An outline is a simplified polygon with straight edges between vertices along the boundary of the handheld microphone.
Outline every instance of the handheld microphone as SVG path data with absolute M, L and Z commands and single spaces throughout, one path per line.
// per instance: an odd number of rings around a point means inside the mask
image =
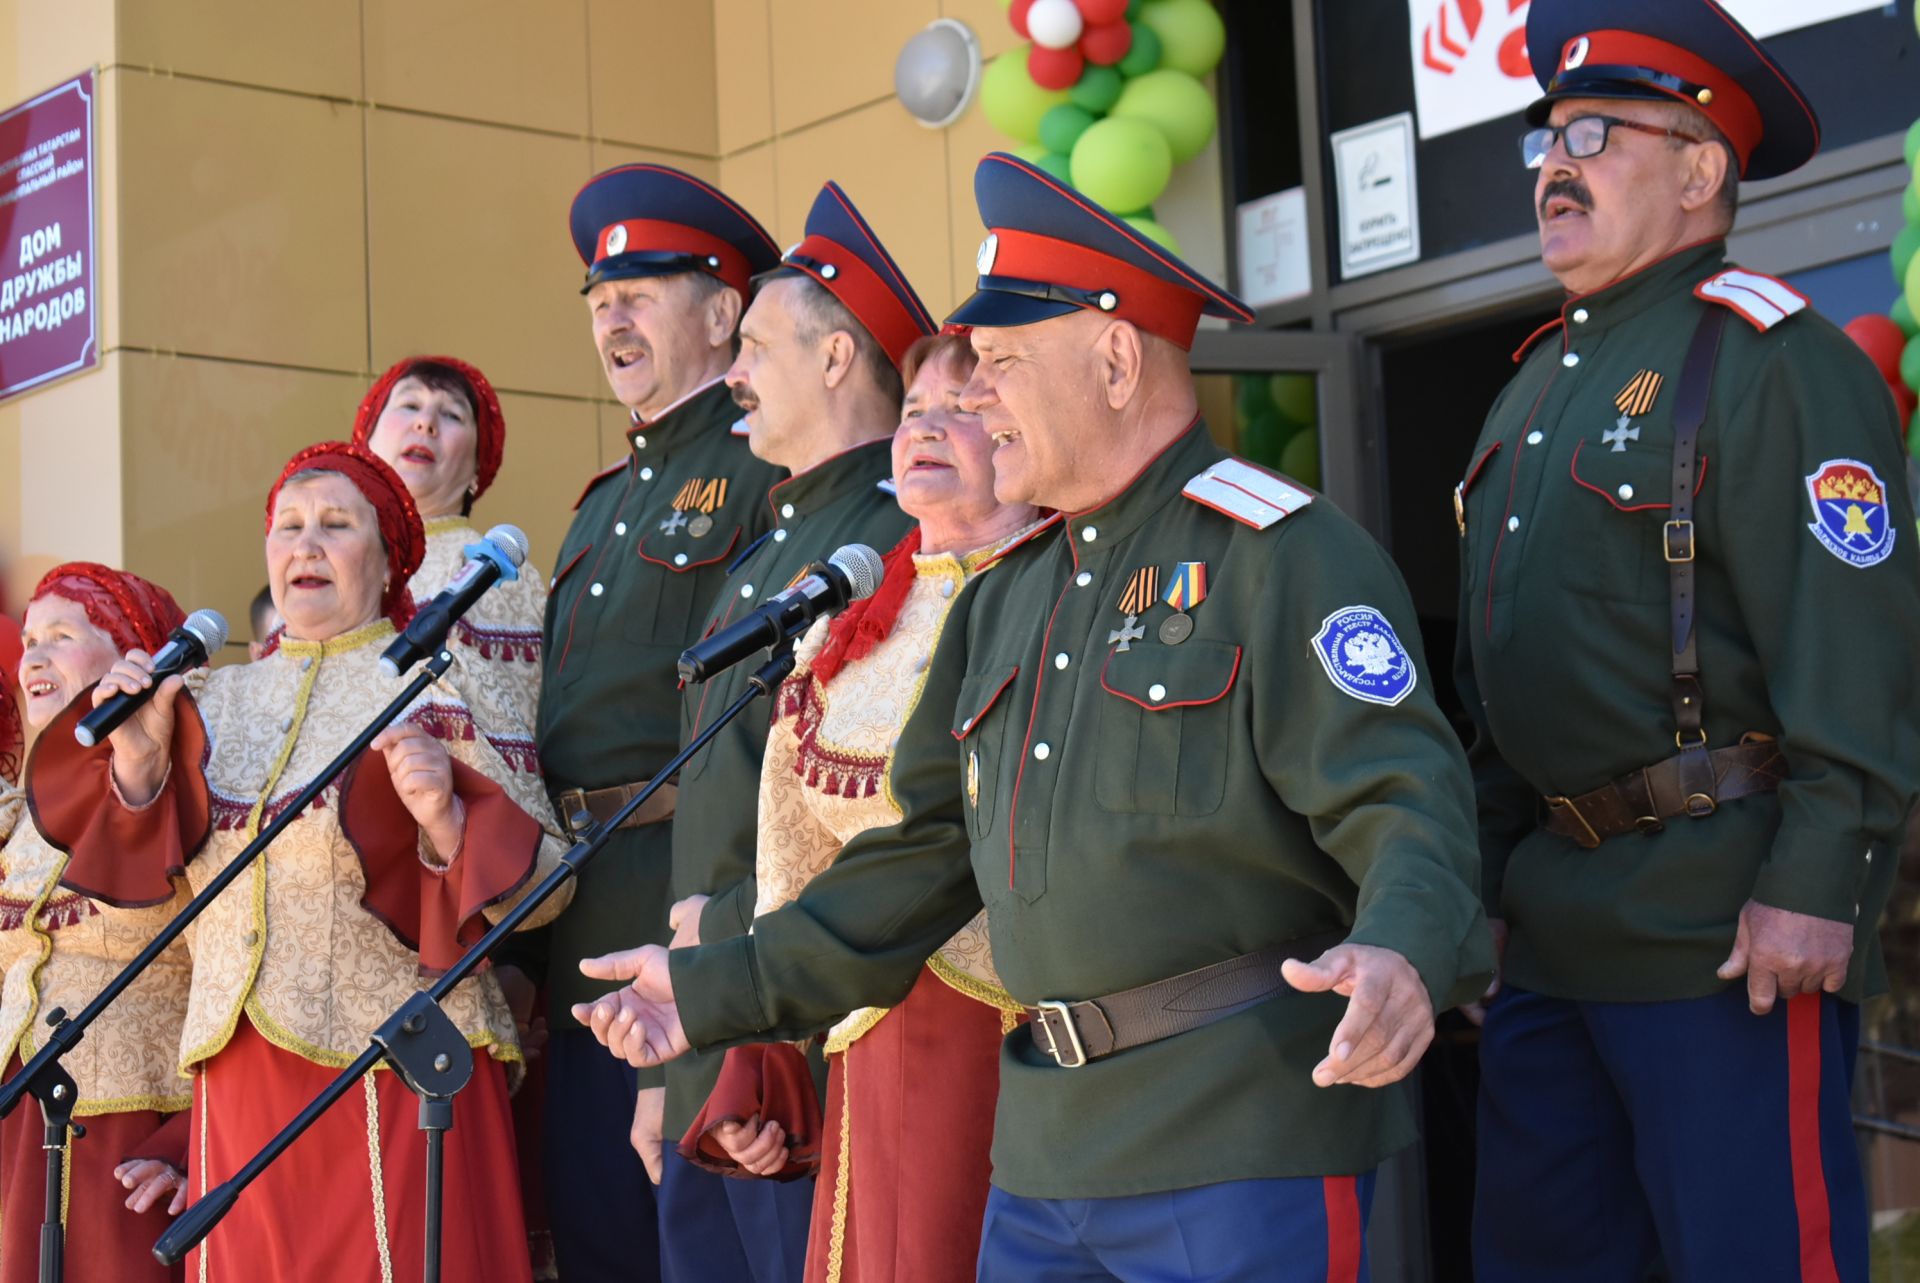
M 885 570 L 881 557 L 870 547 L 852 543 L 835 551 L 823 565 L 739 620 L 688 648 L 679 658 L 677 669 L 683 683 L 701 683 L 761 650 L 768 649 L 805 631 L 815 620 L 837 613 L 851 602 L 870 596 L 878 587 Z
M 201 609 L 193 612 L 170 636 L 167 642 L 152 656 L 154 684 L 134 694 L 116 693 L 86 714 L 75 727 L 75 738 L 82 746 L 91 747 L 107 737 L 148 701 L 167 678 L 202 665 L 225 644 L 229 630 L 225 619 L 216 611 Z
M 444 645 L 454 623 L 497 582 L 514 580 L 530 549 L 526 535 L 518 528 L 507 523 L 493 526 L 480 541 L 463 549 L 468 561 L 447 587 L 419 611 L 381 656 L 380 667 L 395 678 Z

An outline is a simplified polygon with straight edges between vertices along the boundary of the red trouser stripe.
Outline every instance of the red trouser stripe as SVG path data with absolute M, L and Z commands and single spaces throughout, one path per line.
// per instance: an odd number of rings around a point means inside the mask
M 1323 1178 L 1328 1230 L 1328 1262 L 1327 1283 L 1357 1283 L 1363 1254 L 1363 1231 L 1357 1192 L 1357 1178 L 1352 1176 Z
M 1831 1245 L 1831 1219 L 1821 1151 L 1820 1106 L 1823 996 L 1819 994 L 1802 994 L 1787 1003 L 1790 1149 L 1795 1202 L 1798 1218 L 1801 1276 L 1805 1283 L 1839 1283 Z

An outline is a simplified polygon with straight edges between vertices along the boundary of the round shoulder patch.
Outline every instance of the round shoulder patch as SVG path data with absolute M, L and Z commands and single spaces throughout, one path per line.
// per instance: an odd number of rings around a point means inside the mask
M 1316 656 L 1336 688 L 1357 700 L 1394 707 L 1415 690 L 1418 675 L 1410 655 L 1385 617 L 1371 606 L 1357 605 L 1339 609 L 1326 618 L 1312 640 Z
M 1807 528 L 1829 552 L 1853 567 L 1866 568 L 1884 561 L 1893 552 L 1895 533 L 1884 484 L 1870 465 L 1851 459 L 1828 460 L 1805 478 L 1814 519 Z

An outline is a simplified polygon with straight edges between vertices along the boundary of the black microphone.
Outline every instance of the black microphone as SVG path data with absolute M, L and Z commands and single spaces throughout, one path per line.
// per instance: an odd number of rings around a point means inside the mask
M 815 620 L 837 613 L 851 602 L 870 596 L 878 587 L 885 570 L 881 557 L 870 547 L 852 543 L 835 551 L 825 562 L 749 614 L 690 647 L 678 658 L 678 673 L 683 683 L 701 683 L 761 650 L 768 649 L 805 631 Z
M 465 547 L 466 565 L 446 587 L 418 612 L 382 655 L 379 664 L 388 675 L 397 677 L 443 646 L 454 623 L 497 582 L 516 580 L 530 549 L 526 535 L 510 523 L 493 526 L 479 542 Z
M 106 738 L 148 700 L 167 678 L 205 664 L 211 654 L 217 653 L 228 637 L 228 625 L 220 614 L 211 610 L 195 610 L 171 635 L 165 645 L 153 656 L 153 685 L 133 694 L 116 693 L 86 714 L 75 727 L 75 738 L 82 746 L 91 747 Z

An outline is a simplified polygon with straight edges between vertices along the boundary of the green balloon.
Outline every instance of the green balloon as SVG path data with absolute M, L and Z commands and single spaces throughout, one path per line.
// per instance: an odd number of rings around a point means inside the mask
M 1911 389 L 1920 391 L 1920 339 L 1910 339 L 1901 353 L 1899 368 L 1902 381 Z
M 980 103 L 990 123 L 1000 132 L 1021 142 L 1038 143 L 1040 120 L 1049 110 L 1068 101 L 1066 92 L 1046 90 L 1035 84 L 1026 67 L 1030 46 L 1023 46 L 998 56 L 985 70 L 980 87 Z
M 1071 154 L 1072 185 L 1108 210 L 1141 208 L 1154 202 L 1165 188 L 1172 172 L 1172 155 L 1164 135 L 1151 125 L 1139 120 L 1107 118 L 1092 125 L 1081 134 Z
M 1256 376 L 1239 375 L 1233 377 L 1235 397 L 1236 422 L 1243 427 L 1257 417 L 1274 413 L 1275 407 L 1269 393 L 1267 381 Z
M 1041 157 L 1033 162 L 1042 170 L 1064 184 L 1072 185 L 1070 159 L 1068 155 L 1054 152 L 1045 152 Z
M 1903 283 L 1907 281 L 1909 267 L 1920 250 L 1920 227 L 1908 225 L 1895 235 L 1890 252 L 1890 256 L 1895 279 Z
M 1285 422 L 1275 413 L 1269 411 L 1250 420 L 1243 426 L 1239 436 L 1238 453 L 1250 461 L 1272 468 L 1279 468 L 1282 455 L 1291 435 L 1299 429 Z
M 1182 251 L 1177 239 L 1163 226 L 1153 219 L 1137 215 L 1123 217 L 1123 221 L 1135 230 L 1176 256 L 1182 255 Z
M 1154 30 L 1143 21 L 1132 21 L 1133 40 L 1129 52 L 1116 66 L 1124 78 L 1146 74 L 1159 66 L 1162 58 L 1162 42 Z
M 1224 23 L 1209 0 L 1159 0 L 1143 8 L 1141 22 L 1156 32 L 1163 46 L 1163 55 L 1158 65 L 1182 71 L 1196 77 L 1206 77 L 1217 66 L 1224 52 L 1226 36 Z
M 1283 373 L 1271 376 L 1269 380 L 1269 395 L 1282 414 L 1295 424 L 1314 424 L 1317 419 L 1317 380 L 1312 374 Z
M 1920 460 L 1920 411 L 1916 411 L 1910 425 L 1907 441 L 1910 455 Z
M 1920 177 L 1914 183 L 1910 183 L 1903 193 L 1903 217 L 1909 228 L 1920 224 Z
M 1916 120 L 1910 127 L 1905 138 L 1904 152 L 1907 165 L 1912 169 L 1920 159 L 1920 120 Z
M 1907 265 L 1902 280 L 1906 298 L 1910 308 L 1914 310 L 1916 316 L 1920 316 L 1920 254 L 1916 254 Z
M 1137 19 L 1143 6 L 1143 0 L 1129 0 L 1128 6 L 1125 15 L 1126 20 L 1130 22 Z
M 1101 66 L 1089 64 L 1078 83 L 1068 91 L 1070 100 L 1076 105 L 1097 116 L 1107 113 L 1120 96 L 1124 85 L 1124 78 L 1116 66 Z
M 1053 153 L 1070 154 L 1080 135 L 1096 121 L 1095 114 L 1082 107 L 1069 102 L 1050 109 L 1041 119 L 1039 127 L 1041 145 Z
M 1152 124 L 1166 135 L 1176 164 L 1182 164 L 1198 156 L 1212 138 L 1217 126 L 1217 109 L 1212 95 L 1199 80 L 1182 71 L 1164 67 L 1129 80 L 1110 113 L 1113 118 L 1138 118 Z
M 1318 431 L 1309 428 L 1296 432 L 1283 449 L 1279 464 L 1280 471 L 1311 488 L 1317 489 L 1321 486 L 1319 440 Z
M 1920 321 L 1917 321 L 1914 311 L 1903 294 L 1895 299 L 1889 310 L 1889 314 L 1906 336 L 1910 338 L 1920 333 Z

